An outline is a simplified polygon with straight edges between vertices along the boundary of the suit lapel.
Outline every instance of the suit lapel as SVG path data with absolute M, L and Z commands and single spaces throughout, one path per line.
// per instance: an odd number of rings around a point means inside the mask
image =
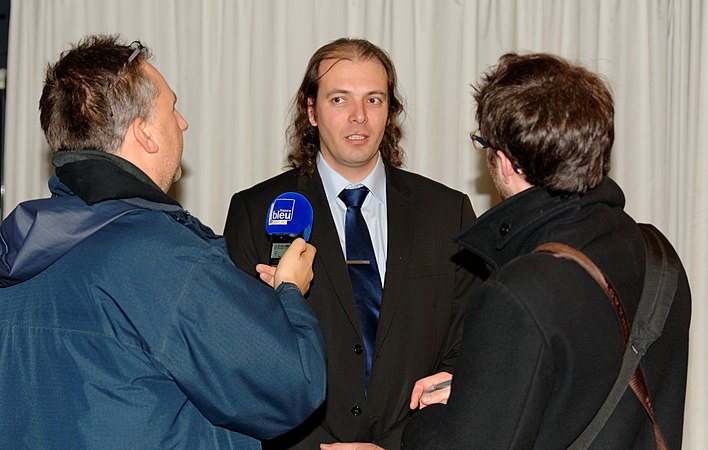
M 401 171 L 386 165 L 387 201 L 387 219 L 388 233 L 386 274 L 381 309 L 377 331 L 377 341 L 376 348 L 378 352 L 390 329 L 400 303 L 401 290 L 409 272 L 411 248 L 413 241 L 414 208 L 412 195 L 401 175 Z
M 321 179 L 316 170 L 312 177 L 299 177 L 297 190 L 311 202 L 314 214 L 311 242 L 317 249 L 314 266 L 315 274 L 312 284 L 312 289 L 316 289 L 318 283 L 324 284 L 329 282 L 339 302 L 360 339 L 362 338 L 353 292 L 347 268 L 339 239 Z

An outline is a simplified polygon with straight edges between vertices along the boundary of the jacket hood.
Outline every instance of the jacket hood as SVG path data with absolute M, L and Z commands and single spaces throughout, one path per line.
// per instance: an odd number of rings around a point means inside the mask
M 148 209 L 181 210 L 180 205 L 157 188 L 142 171 L 122 158 L 96 151 L 82 151 L 59 152 L 54 158 L 53 163 L 57 169 L 48 182 L 52 197 L 22 202 L 0 225 L 0 287 L 10 286 L 29 279 L 44 270 L 81 242 L 118 218 L 134 211 Z

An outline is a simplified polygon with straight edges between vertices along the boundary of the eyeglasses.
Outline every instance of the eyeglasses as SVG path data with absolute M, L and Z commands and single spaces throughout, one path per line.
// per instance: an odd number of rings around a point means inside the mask
M 137 58 L 139 54 L 143 53 L 145 57 L 148 57 L 148 50 L 140 41 L 136 40 L 131 43 L 128 47 L 129 49 L 133 50 L 132 52 L 117 74 L 117 78 L 113 81 L 110 87 L 113 88 L 113 86 L 123 75 L 129 65 Z
M 133 50 L 126 63 L 125 66 L 129 65 L 140 53 L 146 51 L 146 47 L 142 45 L 143 44 L 139 41 L 137 40 L 132 42 L 129 46 L 129 48 Z
M 469 136 L 473 143 L 474 147 L 478 150 L 484 150 L 491 147 L 489 143 L 481 137 L 480 130 L 476 130 L 471 132 Z
M 470 133 L 470 137 L 473 143 L 474 147 L 478 150 L 484 150 L 492 147 L 487 141 L 482 138 L 480 134 L 480 130 L 476 130 Z M 522 173 L 521 169 L 514 165 L 512 167 L 515 173 L 520 174 Z
M 123 65 L 118 73 L 116 78 L 112 81 L 109 87 L 109 91 L 113 90 L 120 79 L 123 75 L 129 65 L 137 58 L 140 53 L 142 53 L 147 57 L 147 49 L 140 41 L 136 40 L 131 43 L 128 48 L 133 50 L 129 57 Z M 111 111 L 111 117 L 114 117 L 113 104 L 110 105 Z

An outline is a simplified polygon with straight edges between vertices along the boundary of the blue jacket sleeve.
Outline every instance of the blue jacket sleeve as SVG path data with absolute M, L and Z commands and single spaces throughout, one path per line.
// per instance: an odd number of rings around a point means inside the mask
M 294 284 L 284 283 L 276 291 L 238 269 L 231 263 L 224 248 L 210 247 L 195 259 L 179 285 L 175 306 L 160 348 L 153 355 L 185 393 L 188 398 L 212 424 L 262 439 L 272 438 L 300 424 L 323 402 L 326 388 L 326 373 L 324 341 L 315 315 Z

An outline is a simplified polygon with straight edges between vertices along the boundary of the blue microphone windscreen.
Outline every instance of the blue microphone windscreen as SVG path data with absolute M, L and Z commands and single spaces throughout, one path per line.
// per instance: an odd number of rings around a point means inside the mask
M 307 241 L 309 241 L 312 227 L 313 217 L 313 212 L 312 207 L 307 199 L 300 194 L 293 192 L 287 192 L 280 195 L 274 199 L 269 208 L 266 220 L 266 231 L 268 235 L 272 235 L 279 234 L 301 236 Z

